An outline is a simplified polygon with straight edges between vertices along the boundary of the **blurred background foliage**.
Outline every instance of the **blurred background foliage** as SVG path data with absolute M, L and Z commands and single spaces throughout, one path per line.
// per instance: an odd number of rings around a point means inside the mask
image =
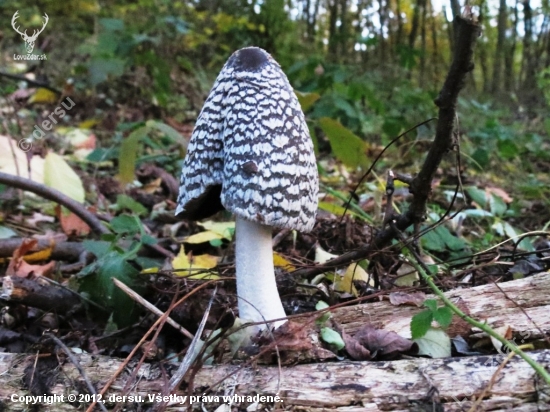
M 462 170 L 475 179 L 490 180 L 525 198 L 535 198 L 549 205 L 550 133 L 550 6 L 548 0 L 478 0 L 466 8 L 457 0 L 202 0 L 179 2 L 164 0 L 111 1 L 77 0 L 65 4 L 50 0 L 17 0 L 1 2 L 0 63 L 2 71 L 14 74 L 34 73 L 35 78 L 65 91 L 70 84 L 70 93 L 80 99 L 79 121 L 90 121 L 97 135 L 118 146 L 128 130 L 151 119 L 166 121 L 188 138 L 185 126 L 193 123 L 216 76 L 227 58 L 238 48 L 253 45 L 267 49 L 285 70 L 302 103 L 320 157 L 331 154 L 352 169 L 365 170 L 382 146 L 401 133 L 438 114 L 433 103 L 449 66 L 453 44 L 452 15 L 472 11 L 484 29 L 476 49 L 476 65 L 460 101 L 458 129 L 461 136 Z M 434 132 L 434 122 L 410 131 L 383 159 L 378 170 L 396 167 L 414 174 Z M 39 36 L 35 53 L 47 53 L 47 61 L 25 62 L 13 60 L 14 53 L 22 53 L 24 43 L 9 25 L 14 11 L 19 10 L 22 27 L 38 27 L 44 12 L 51 18 L 47 30 Z M 168 170 L 176 174 L 183 153 L 171 152 L 162 157 Z M 13 92 L 19 85 L 1 80 L 2 92 Z

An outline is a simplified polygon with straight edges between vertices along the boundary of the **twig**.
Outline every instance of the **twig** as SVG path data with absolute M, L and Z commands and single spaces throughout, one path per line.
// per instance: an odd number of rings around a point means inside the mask
M 396 218 L 395 226 L 387 228 L 378 233 L 370 244 L 362 248 L 344 254 L 321 265 L 297 270 L 293 272 L 293 276 L 309 277 L 329 271 L 338 266 L 343 266 L 365 258 L 371 254 L 389 245 L 391 241 L 397 237 L 398 232 L 406 229 L 411 225 L 422 222 L 425 214 L 427 201 L 431 191 L 431 184 L 443 157 L 453 147 L 453 134 L 458 94 L 463 87 L 468 73 L 473 69 L 473 48 L 482 28 L 472 20 L 457 16 L 454 21 L 456 38 L 453 53 L 453 60 L 446 79 L 439 95 L 435 100 L 435 104 L 439 107 L 439 111 L 435 137 L 420 172 L 412 180 L 410 186 L 410 192 L 414 195 L 407 212 Z
M 136 345 L 117 370 L 104 386 L 100 392 L 100 395 L 104 395 L 109 388 L 124 369 L 130 360 L 141 347 L 145 341 L 153 332 L 157 327 L 165 322 L 172 309 L 184 302 L 189 297 L 206 287 L 218 281 L 219 280 L 212 280 L 204 283 L 197 287 L 181 298 L 173 305 L 171 305 L 170 309 L 164 313 L 161 317 L 157 319 Z M 92 412 L 98 400 L 95 400 L 87 407 L 86 412 Z
M 0 77 L 5 77 L 13 80 L 22 81 L 26 82 L 29 86 L 43 88 L 51 91 L 57 94 L 61 95 L 62 93 L 61 91 L 45 83 L 39 82 L 25 77 L 0 71 Z
M 59 347 L 63 350 L 71 362 L 79 372 L 84 380 L 89 391 L 93 395 L 97 395 L 97 391 L 88 377 L 86 373 L 76 358 L 71 350 L 59 339 L 51 333 L 46 333 L 43 335 L 50 339 Z M 107 412 L 107 410 L 104 404 L 100 402 L 99 406 L 102 411 Z
M 169 393 L 172 393 L 177 388 L 178 388 L 185 375 L 194 361 L 198 352 L 196 351 L 196 347 L 207 321 L 217 290 L 217 285 L 213 292 L 196 334 L 189 347 L 185 356 L 177 370 L 170 380 L 169 387 Z
M 146 300 L 126 285 L 115 278 L 112 278 L 113 283 L 124 292 L 132 299 L 143 306 L 150 311 L 159 317 L 163 317 L 164 313 L 159 309 Z M 166 322 L 181 332 L 182 334 L 190 339 L 194 339 L 194 335 L 180 325 L 168 316 L 166 319 Z
M 67 196 L 59 191 L 28 179 L 1 172 L 0 173 L 0 184 L 4 184 L 13 187 L 24 190 L 29 191 L 47 199 L 55 202 L 67 208 L 68 209 L 80 218 L 96 233 L 100 235 L 109 233 L 108 230 L 93 213 L 89 212 L 83 205 Z

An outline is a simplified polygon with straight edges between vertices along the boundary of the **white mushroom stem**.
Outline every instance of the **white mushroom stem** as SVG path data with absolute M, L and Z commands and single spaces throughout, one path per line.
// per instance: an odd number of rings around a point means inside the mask
M 256 223 L 237 216 L 236 221 L 236 272 L 239 316 L 243 321 L 262 322 L 286 317 L 276 286 L 274 271 L 272 243 L 272 227 Z M 287 321 L 286 320 L 275 322 L 272 326 L 277 327 Z M 258 329 L 265 329 L 267 325 L 262 325 Z

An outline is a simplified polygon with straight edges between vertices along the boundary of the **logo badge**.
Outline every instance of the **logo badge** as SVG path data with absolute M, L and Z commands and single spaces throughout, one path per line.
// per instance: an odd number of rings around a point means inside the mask
M 45 28 L 49 20 L 48 14 L 44 13 L 43 20 L 43 24 L 42 28 L 38 30 L 34 30 L 32 35 L 28 35 L 26 29 L 23 33 L 20 29 L 20 25 L 16 27 L 16 21 L 19 15 L 17 10 L 12 17 L 12 26 L 15 31 L 22 37 L 26 44 L 25 45 L 28 54 L 32 53 L 38 36 Z

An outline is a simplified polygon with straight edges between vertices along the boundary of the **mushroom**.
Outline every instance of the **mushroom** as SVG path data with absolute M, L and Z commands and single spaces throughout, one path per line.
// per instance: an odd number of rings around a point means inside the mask
M 303 112 L 286 76 L 276 61 L 265 51 L 256 47 L 248 47 L 235 52 L 224 65 L 196 121 L 183 166 L 176 215 L 195 220 L 203 219 L 225 208 L 236 215 L 236 271 L 239 317 L 243 320 L 264 323 L 259 329 L 266 329 L 268 321 L 286 317 L 276 286 L 272 246 L 272 227 L 309 231 L 313 228 L 317 208 L 318 174 L 313 147 Z M 283 319 L 271 324 L 276 328 L 287 321 Z

